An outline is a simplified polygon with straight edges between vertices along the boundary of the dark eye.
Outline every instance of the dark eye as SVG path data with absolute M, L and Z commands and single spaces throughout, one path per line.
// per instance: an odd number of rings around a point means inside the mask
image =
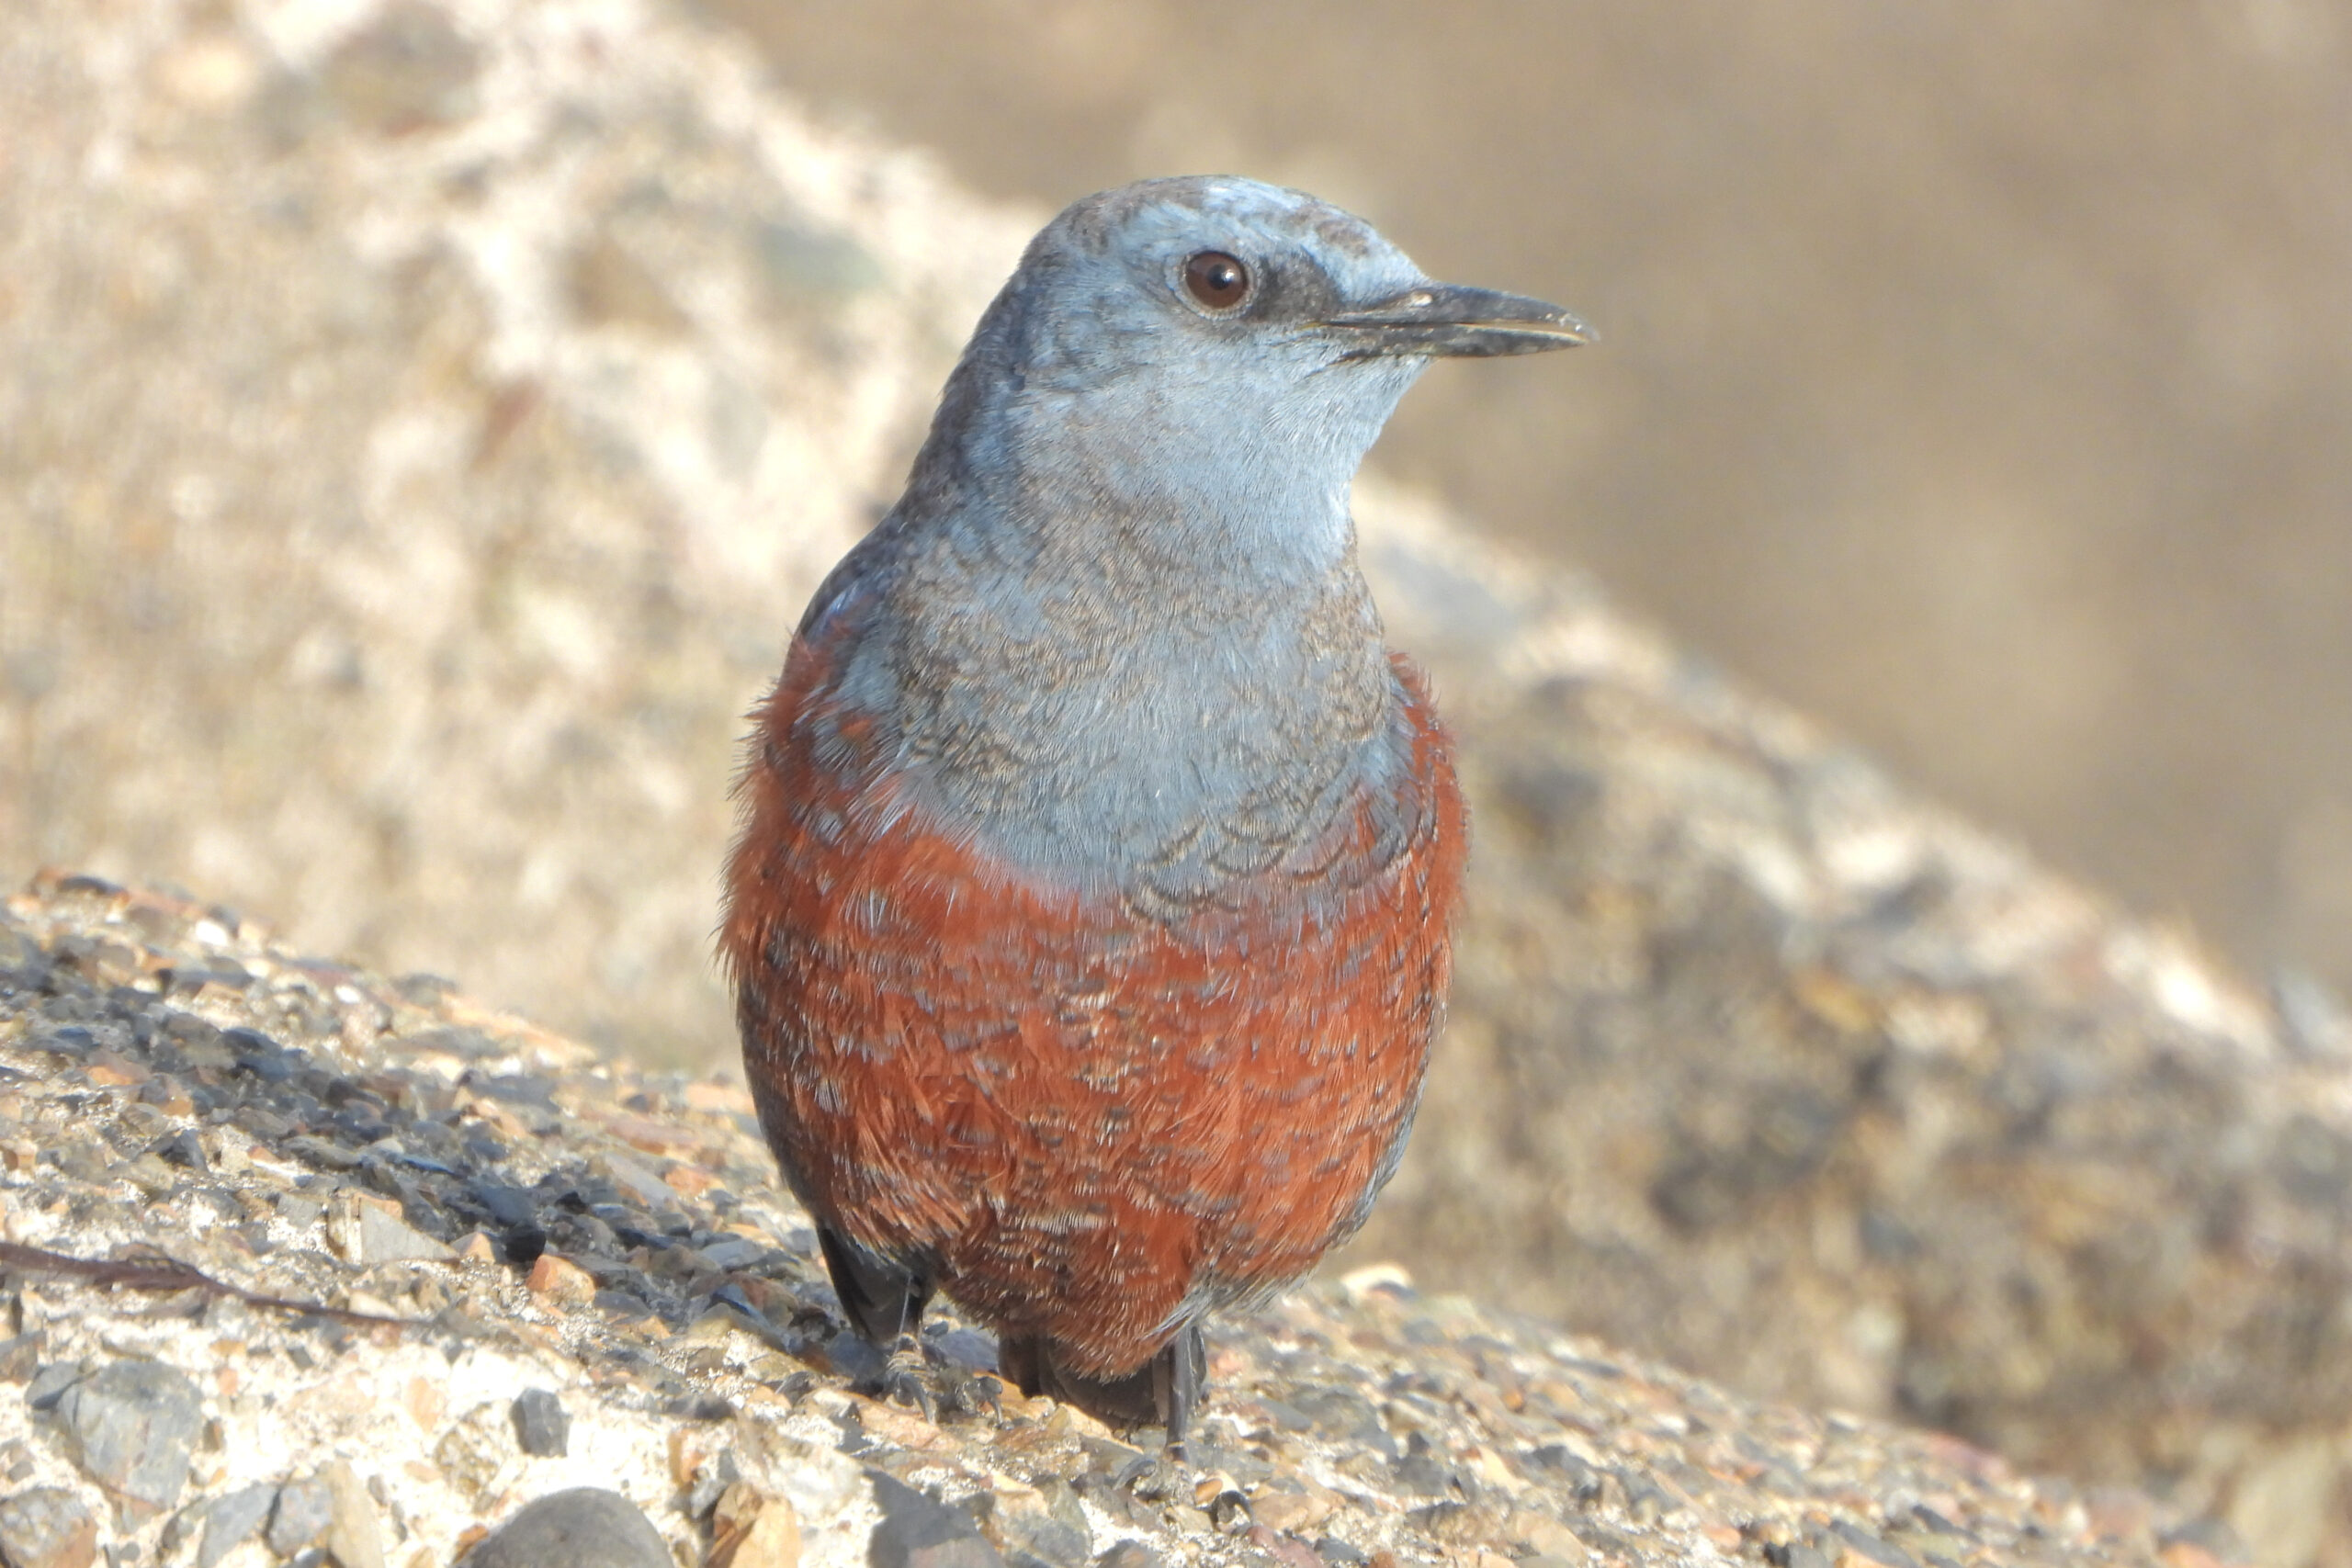
M 1189 257 L 1182 272 L 1187 291 L 1203 306 L 1215 311 L 1230 310 L 1241 303 L 1250 292 L 1251 278 L 1247 265 L 1238 258 L 1224 252 L 1205 251 Z

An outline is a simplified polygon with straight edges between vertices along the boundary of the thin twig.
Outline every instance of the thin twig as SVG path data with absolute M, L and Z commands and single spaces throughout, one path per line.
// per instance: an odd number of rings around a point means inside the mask
M 0 1267 L 29 1273 L 70 1276 L 101 1285 L 159 1292 L 198 1290 L 215 1298 L 232 1299 L 251 1306 L 360 1325 L 420 1326 L 425 1320 L 379 1315 L 328 1306 L 322 1303 L 257 1293 L 217 1280 L 188 1264 L 159 1253 L 153 1258 L 140 1261 L 85 1259 L 14 1243 L 0 1242 Z

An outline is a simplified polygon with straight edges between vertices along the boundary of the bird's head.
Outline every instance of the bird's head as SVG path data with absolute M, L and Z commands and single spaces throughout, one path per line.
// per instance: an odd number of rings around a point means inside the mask
M 1199 176 L 1145 181 L 1078 200 L 1038 234 L 979 327 L 944 402 L 938 432 L 964 473 L 1019 474 L 1024 491 L 1049 491 L 1198 521 L 1203 534 L 1240 515 L 1299 520 L 1294 536 L 1311 544 L 1321 518 L 1344 535 L 1347 483 L 1403 393 L 1433 357 L 1518 355 L 1575 345 L 1590 335 L 1566 310 L 1533 299 L 1434 281 L 1365 221 L 1306 194 L 1238 177 Z
M 1034 240 L 1005 294 L 1016 315 L 1007 369 L 1040 392 L 1079 397 L 1127 385 L 1163 400 L 1163 412 L 1193 413 L 1210 423 L 1278 416 L 1285 406 L 1370 405 L 1374 428 L 1430 357 L 1518 355 L 1588 342 L 1589 331 L 1565 310 L 1533 299 L 1433 281 L 1366 221 L 1304 193 L 1239 178 L 1198 176 L 1144 181 L 1074 202 Z

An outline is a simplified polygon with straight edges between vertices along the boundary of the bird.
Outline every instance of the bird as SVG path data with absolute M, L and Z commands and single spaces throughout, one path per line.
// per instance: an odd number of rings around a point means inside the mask
M 1390 649 L 1360 565 L 1350 495 L 1356 469 L 1404 393 L 1435 357 L 1521 355 L 1589 341 L 1577 317 L 1540 299 L 1433 281 L 1366 221 L 1307 194 L 1231 175 L 1145 180 L 1076 200 L 1034 238 L 950 374 L 899 500 L 825 579 L 796 628 L 779 681 L 749 716 L 718 939 L 758 1117 L 786 1183 L 809 1213 L 844 1317 L 887 1357 L 891 1392 L 930 1408 L 919 1322 L 938 1291 L 996 1333 L 1003 1379 L 1136 1428 L 1158 1423 L 1180 1462 L 1207 1381 L 1204 1319 L 1267 1303 L 1359 1228 L 1401 1158 L 1444 1009 L 1469 828 L 1449 737 L 1417 667 Z

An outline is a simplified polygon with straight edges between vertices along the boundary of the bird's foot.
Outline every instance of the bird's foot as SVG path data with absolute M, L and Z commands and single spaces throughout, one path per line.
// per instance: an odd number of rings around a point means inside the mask
M 1001 1426 L 1005 1417 L 1001 1402 L 1007 1384 L 997 1373 L 986 1371 L 967 1371 L 959 1368 L 952 1370 L 946 1380 L 948 1395 L 953 1407 L 960 1413 L 984 1417 Z
M 1118 1483 L 1130 1491 L 1137 1500 L 1149 1503 L 1193 1500 L 1193 1478 L 1182 1444 L 1144 1455 L 1128 1463 L 1118 1475 Z
M 915 1411 L 935 1425 L 939 1418 L 940 1398 L 924 1346 L 913 1332 L 900 1333 L 887 1354 L 880 1389 L 885 1402 Z
M 899 1335 L 887 1351 L 876 1392 L 885 1403 L 920 1414 L 933 1424 L 958 1416 L 983 1417 L 1001 1424 L 1005 1383 L 995 1372 L 967 1368 L 910 1332 Z

